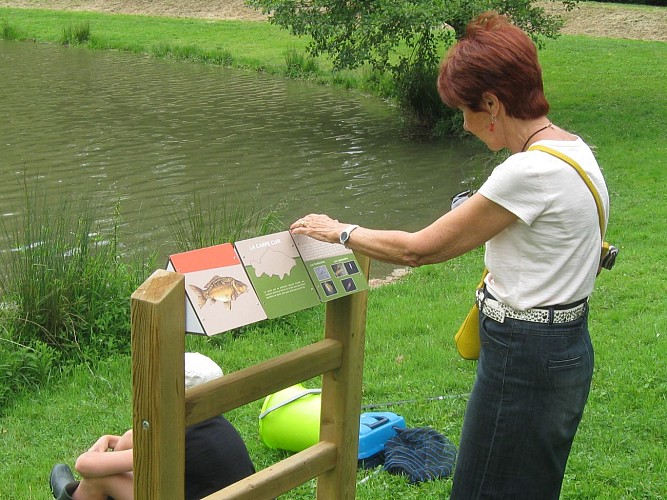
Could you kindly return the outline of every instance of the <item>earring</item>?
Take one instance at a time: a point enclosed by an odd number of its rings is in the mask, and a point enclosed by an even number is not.
[[[493,115],[491,115],[491,122],[488,128],[488,129],[490,132],[494,132],[495,128],[495,116]]]

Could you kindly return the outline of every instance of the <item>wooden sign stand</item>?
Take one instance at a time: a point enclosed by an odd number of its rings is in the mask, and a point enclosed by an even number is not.
[[[257,400],[274,392],[322,374],[320,442],[207,497],[211,499],[258,500],[273,498],[317,477],[317,500],[350,500],[355,498],[367,298],[367,290],[326,303],[324,340],[232,373],[186,392],[184,388],[185,314],[184,275],[159,269],[133,293],[131,299],[132,327],[132,376],[134,448],[134,497],[138,500],[161,498],[184,498],[185,427]],[[357,256],[363,272],[368,276],[369,258]]]

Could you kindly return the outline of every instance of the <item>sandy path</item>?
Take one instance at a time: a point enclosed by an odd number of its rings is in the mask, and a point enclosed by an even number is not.
[[[175,17],[187,17],[215,19],[260,20],[266,19],[259,12],[244,6],[244,0],[218,0],[214,2],[201,0],[133,0],[17,0],[13,1],[0,1],[1,7],[24,7],[61,10],[85,10],[114,13],[141,14]],[[606,4],[585,2],[572,12],[566,12],[559,5],[550,3],[544,5],[547,10],[563,16],[566,21],[563,33],[620,38],[655,40],[667,41],[667,8],[640,9],[618,4]]]
[[[145,0],[18,0],[14,1],[0,1],[0,6],[7,7],[19,7],[58,10],[72,10],[132,14],[141,14],[174,17],[186,17],[214,19],[261,20],[266,19],[261,14],[254,10],[244,6],[244,0],[219,0],[214,2],[201,0],[161,0],[157,1]]]

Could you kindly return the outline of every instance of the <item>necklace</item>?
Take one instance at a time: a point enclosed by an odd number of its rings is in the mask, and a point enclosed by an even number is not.
[[[550,121],[547,125],[539,129],[529,136],[527,140],[525,142],[520,152],[524,152],[526,147],[531,139],[537,135],[539,133],[549,128],[553,125]]]

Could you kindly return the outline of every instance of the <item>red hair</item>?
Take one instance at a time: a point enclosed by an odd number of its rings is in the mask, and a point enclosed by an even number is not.
[[[508,116],[523,119],[531,119],[546,115],[549,110],[549,104],[544,94],[541,68],[538,61],[536,46],[526,33],[516,26],[510,23],[507,17],[494,12],[486,12],[468,24],[464,37],[449,49],[441,64],[438,80],[438,91],[443,102],[451,107],[465,106],[475,111],[482,111],[482,93],[487,92],[496,95],[503,104]]]

